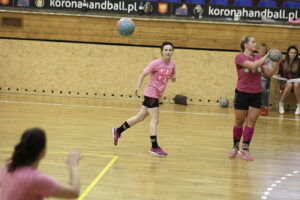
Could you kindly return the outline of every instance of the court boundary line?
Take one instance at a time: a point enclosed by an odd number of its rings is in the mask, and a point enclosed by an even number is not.
[[[105,155],[100,154],[96,154],[86,153],[87,154],[82,154],[82,156],[100,157],[110,157],[111,159],[108,164],[105,165],[105,166],[97,175],[87,187],[80,195],[77,199],[78,200],[84,200],[85,198],[91,191],[101,179],[108,171],[114,163],[118,160],[119,156]],[[67,155],[69,153],[65,152],[49,151],[48,152],[48,153],[53,154],[63,155]],[[0,149],[0,152],[12,152],[12,150],[10,149]]]
[[[107,109],[126,110],[140,110],[140,108],[130,108],[122,107],[102,106],[95,106],[89,105],[69,104],[60,104],[54,103],[34,102],[30,102],[18,101],[4,100],[0,100],[0,103],[9,103],[22,104],[39,105],[58,106],[66,107],[70,107],[89,108],[98,108]],[[182,111],[160,110],[161,113],[166,113],[185,114],[201,115],[212,116],[217,116],[234,117],[234,115],[228,114],[211,113],[199,112],[184,112]],[[296,121],[300,121],[300,118],[297,119],[293,118],[289,118],[271,117],[267,116],[269,117],[260,116],[260,118],[272,120],[281,120]]]
[[[270,187],[268,187],[261,197],[261,199],[268,199],[268,198],[273,190],[277,187],[279,187],[278,185],[289,178],[290,177],[294,176],[292,175],[297,175],[299,172],[299,170],[292,170],[294,171],[290,173],[285,176],[283,176],[272,183]]]
[[[29,41],[48,42],[67,43],[83,44],[102,45],[109,46],[107,45],[116,46],[123,46],[132,47],[151,48],[157,48],[161,46],[148,45],[134,44],[110,43],[98,42],[79,41],[69,40],[65,40],[42,39],[30,38],[26,38],[8,37],[0,37],[0,39],[9,40],[20,40]],[[176,47],[176,49],[187,50],[207,51],[226,52],[236,52],[234,53],[240,52],[240,50],[228,49],[217,49],[205,48],[187,47]]]
[[[90,192],[101,179],[107,172],[114,163],[118,158],[118,156],[114,156],[110,161],[105,167],[96,177],[82,193],[78,199],[76,200],[83,200]]]

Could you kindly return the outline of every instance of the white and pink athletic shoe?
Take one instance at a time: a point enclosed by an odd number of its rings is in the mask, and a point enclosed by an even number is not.
[[[244,150],[241,150],[237,152],[242,156],[244,160],[251,161],[253,161],[253,159],[250,155],[249,151]]]

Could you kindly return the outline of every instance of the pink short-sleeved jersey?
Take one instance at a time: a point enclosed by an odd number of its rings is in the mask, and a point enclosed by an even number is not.
[[[254,54],[252,57],[247,57],[245,54],[241,53],[242,54],[238,54],[235,58],[236,67],[238,75],[237,86],[237,90],[243,92],[255,94],[256,93],[260,93],[262,92],[261,85],[261,75],[262,77],[261,69],[260,67],[254,70],[251,70],[247,68],[242,67],[242,64],[246,61],[251,61],[253,62],[260,59],[260,56]]]
[[[48,176],[45,175],[30,167],[21,167],[12,172],[8,172],[8,168],[6,165],[0,172],[0,185],[1,189],[0,198],[2,200],[41,200],[45,197],[49,197],[55,192],[58,187],[58,182]]]
[[[162,96],[163,93],[167,86],[169,79],[173,77],[176,73],[175,68],[175,63],[172,59],[169,63],[165,63],[162,58],[157,58],[159,59],[154,60],[151,62],[149,64],[144,70],[145,73],[150,73],[150,81],[144,91],[144,95],[150,97],[154,98],[158,98]]]

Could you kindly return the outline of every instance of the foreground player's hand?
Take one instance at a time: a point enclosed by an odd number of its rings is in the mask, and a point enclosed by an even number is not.
[[[71,168],[77,166],[79,162],[82,157],[80,154],[81,153],[75,150],[70,150],[68,155],[65,161],[69,166]]]

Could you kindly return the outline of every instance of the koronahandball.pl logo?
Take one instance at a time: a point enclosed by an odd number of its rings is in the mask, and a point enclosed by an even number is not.
[[[45,4],[44,0],[35,0],[35,5],[40,8],[44,7]]]

